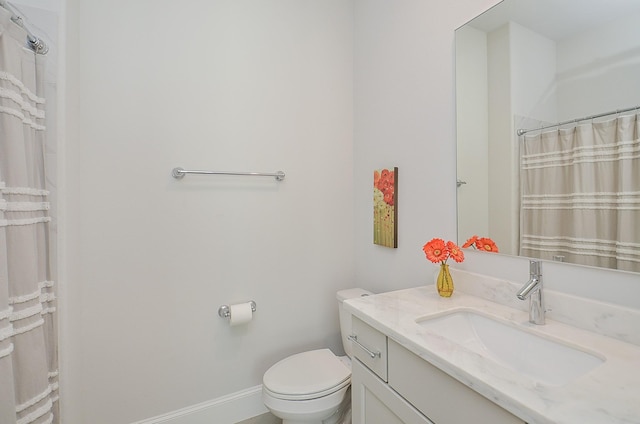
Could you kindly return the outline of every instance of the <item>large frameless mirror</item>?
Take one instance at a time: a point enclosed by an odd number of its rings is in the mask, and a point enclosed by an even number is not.
[[[500,249],[499,253],[640,272],[640,150],[638,120],[640,101],[640,11],[639,0],[505,0],[456,30],[456,99],[457,109],[458,241],[463,244],[472,234],[492,238]]]

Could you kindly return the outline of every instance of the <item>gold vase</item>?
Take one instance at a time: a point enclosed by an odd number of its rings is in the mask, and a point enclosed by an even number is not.
[[[450,297],[454,290],[454,284],[449,268],[449,264],[441,264],[440,271],[437,278],[437,289],[440,296],[445,297]]]

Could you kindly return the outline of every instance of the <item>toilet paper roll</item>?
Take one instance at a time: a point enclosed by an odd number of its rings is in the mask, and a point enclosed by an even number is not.
[[[242,325],[252,320],[253,314],[251,305],[250,301],[245,303],[230,305],[230,326]]]

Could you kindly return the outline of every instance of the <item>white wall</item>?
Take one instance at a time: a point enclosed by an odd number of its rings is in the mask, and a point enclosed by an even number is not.
[[[265,367],[289,353],[325,345],[339,350],[335,290],[356,285],[379,291],[431,284],[436,267],[425,259],[420,247],[433,236],[456,239],[453,30],[496,2],[416,0],[301,1],[297,0],[220,0],[205,2],[67,0],[67,136],[65,140],[63,267],[63,404],[66,424],[122,424],[192,405],[259,384]],[[636,275],[588,270],[558,263],[545,267],[546,282],[553,288],[622,303],[640,299]],[[372,245],[371,171],[382,166],[399,166],[399,249]],[[524,259],[470,253],[461,268],[524,282],[529,270]],[[196,168],[286,171],[286,181],[191,177],[177,183],[168,174],[177,165]],[[249,327],[231,329],[215,314],[219,304],[255,299],[259,310]]]
[[[516,252],[513,240],[513,209],[510,208],[513,191],[512,185],[514,181],[512,172],[513,146],[511,142],[513,135],[513,122],[511,118],[513,103],[511,63],[513,62],[510,36],[511,32],[511,25],[507,24],[488,34],[488,90],[490,94],[488,103],[489,129],[489,149],[488,153],[489,183],[489,230],[487,234],[480,234],[480,236],[491,236],[503,253],[512,253]]]
[[[512,117],[538,118],[534,121],[556,122],[556,56],[555,43],[516,23],[510,22],[487,34],[468,25],[456,32],[456,46],[460,54],[456,53],[457,123],[457,176],[469,184],[458,189],[458,242],[463,242],[473,235],[491,235],[502,253],[517,254],[519,250],[519,147],[515,132],[517,128],[529,128],[530,118],[517,123]]]
[[[559,121],[563,121],[640,105],[640,80],[637,76],[640,72],[640,52],[637,46],[637,41],[640,37],[640,28],[637,24],[640,15],[634,14],[609,23],[601,27],[587,31],[558,43],[558,97]],[[589,50],[579,46],[589,45]]]
[[[545,122],[557,122],[557,98],[556,94],[557,56],[556,43],[521,25],[512,22],[509,24],[510,32],[511,68],[512,114],[524,116]]]
[[[520,126],[516,124],[514,116],[524,116],[543,121],[555,121],[556,111],[555,81],[556,59],[555,43],[514,22],[510,22],[488,35],[489,45],[489,92],[491,93],[489,105],[490,128],[489,133],[489,204],[493,206],[490,215],[490,234],[503,253],[518,254],[520,242],[520,196],[519,165],[520,159],[518,139],[515,133]]]
[[[292,352],[329,346],[341,354],[335,291],[354,286],[353,246],[353,4],[339,0],[307,1],[290,0],[134,1],[85,0],[68,3],[69,133],[66,149],[66,299],[63,338],[65,423],[125,424],[258,385],[266,368]],[[286,179],[280,183],[271,178],[189,176],[178,182],[169,173],[173,167],[239,171],[286,171]],[[230,328],[217,314],[218,306],[253,299],[258,304],[254,320],[245,327]]]
[[[463,1],[453,2],[414,0],[390,1],[382,0],[356,0],[355,43],[355,196],[356,272],[358,285],[368,284],[380,291],[420,285],[432,282],[433,265],[425,259],[421,247],[434,236],[451,240],[456,240],[456,201],[454,73],[454,30],[495,2],[489,1]],[[372,245],[371,171],[384,165],[399,167],[398,211],[398,249],[389,249]]]
[[[489,234],[489,151],[488,107],[489,91],[488,87],[487,38],[486,33],[469,26],[465,26],[456,31],[455,40],[456,102],[457,168],[457,178],[465,183],[457,188],[457,215],[458,243],[463,244],[471,235],[478,234],[484,235]]]

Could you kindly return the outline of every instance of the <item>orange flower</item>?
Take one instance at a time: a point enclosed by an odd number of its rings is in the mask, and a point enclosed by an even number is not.
[[[441,262],[445,262],[448,257],[448,251],[444,240],[438,238],[434,238],[423,246],[423,250],[428,260],[434,263]]]
[[[476,242],[476,247],[480,250],[488,252],[498,253],[498,248],[494,241],[489,238],[479,238]]]
[[[479,236],[475,235],[470,238],[463,244],[462,248],[467,248],[471,246],[475,243]]]
[[[460,248],[454,242],[450,241],[446,242],[439,238],[434,238],[423,246],[423,250],[428,260],[434,263],[439,263],[446,264],[446,261],[451,257],[457,262],[462,262],[464,259],[464,255]]]
[[[498,253],[498,248],[496,244],[492,239],[485,237],[481,238],[475,235],[466,241],[462,247],[467,248],[472,246],[476,249],[488,252]]]
[[[464,254],[460,248],[460,247],[451,241],[447,241],[447,248],[449,252],[449,256],[456,262],[461,263],[459,262],[463,262],[464,258]]]

